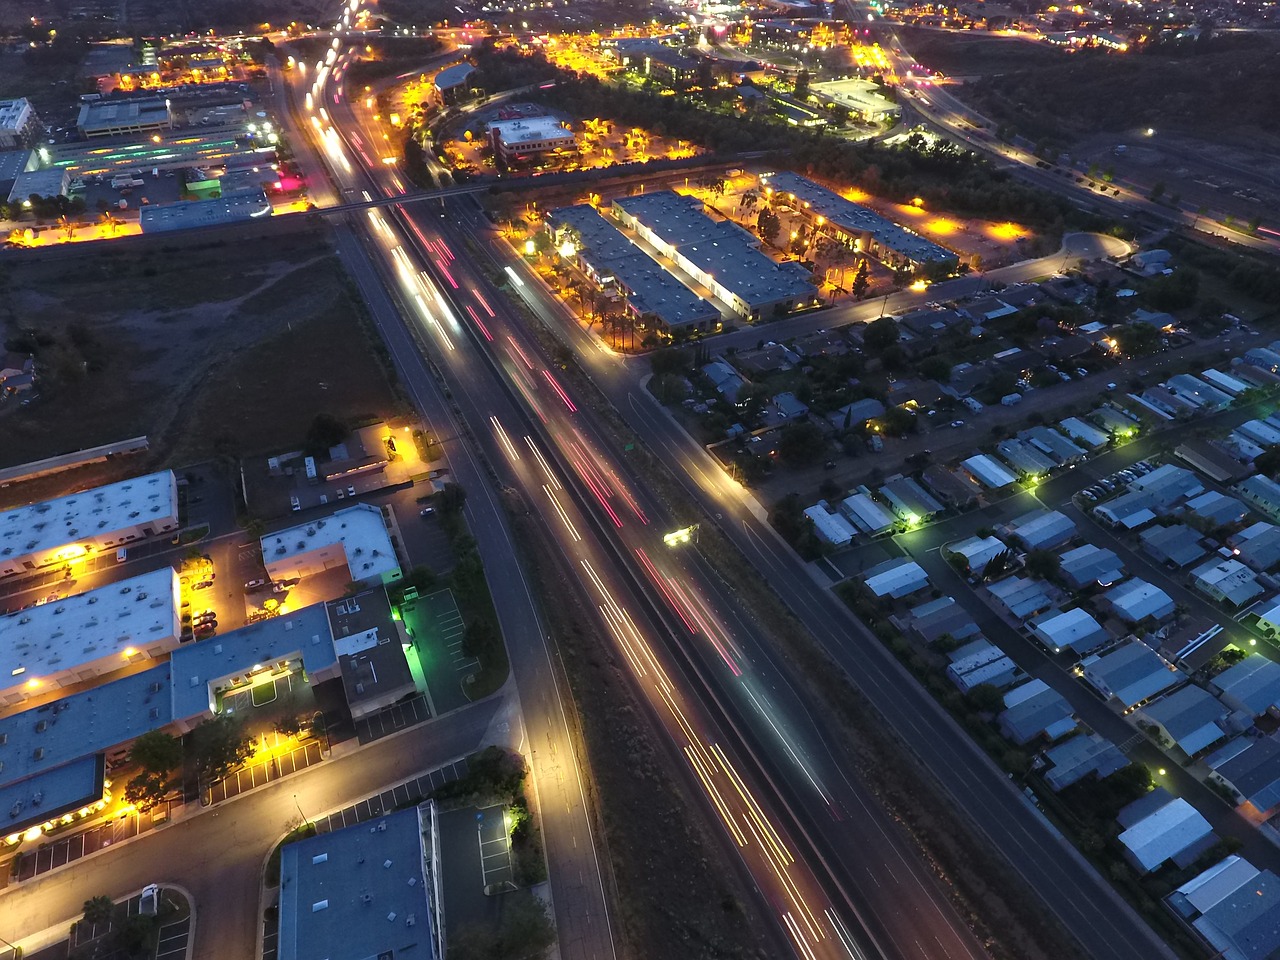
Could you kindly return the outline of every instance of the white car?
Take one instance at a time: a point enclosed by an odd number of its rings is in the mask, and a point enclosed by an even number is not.
[[[297,512],[301,509],[299,500],[296,495],[291,495],[290,498],[291,511]]]

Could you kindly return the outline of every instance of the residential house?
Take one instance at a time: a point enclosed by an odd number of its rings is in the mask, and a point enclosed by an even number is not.
[[[778,418],[784,421],[799,421],[806,418],[809,410],[808,406],[797,399],[792,392],[783,392],[774,396],[771,403],[774,412]]]
[[[857,493],[843,500],[840,506],[840,512],[860,531],[873,537],[892,531],[896,524],[895,518],[888,510],[865,493]]]
[[[1202,492],[1204,487],[1195,473],[1168,463],[1131,482],[1124,494],[1095,508],[1093,513],[1105,522],[1128,529],[1135,529],[1154,519],[1157,512],[1167,511],[1183,500]]]
[[[1253,882],[1261,872],[1248,861],[1236,855],[1229,855],[1178,888],[1166,898],[1167,905],[1182,919],[1190,923],[1245,885]]]
[[[709,378],[717,392],[731,403],[737,403],[739,392],[747,383],[746,379],[733,367],[722,359],[716,359],[702,367],[702,373]]]
[[[1169,313],[1161,311],[1150,311],[1139,307],[1128,316],[1131,323],[1150,326],[1160,330],[1170,329],[1176,326],[1178,320]]]
[[[1128,766],[1130,762],[1114,743],[1095,733],[1082,733],[1044,751],[1043,756],[1048,766],[1044,774],[1045,780],[1054,791],[1058,792],[1090,775],[1103,779]]]
[[[1051,458],[1028,443],[1017,439],[1008,439],[997,444],[996,451],[1000,458],[1022,478],[1042,478],[1048,475],[1056,465]]]
[[[1018,438],[1025,441],[1048,456],[1058,465],[1069,465],[1082,461],[1086,455],[1085,450],[1060,433],[1042,425],[1036,425],[1018,433]]]
[[[954,653],[947,670],[948,676],[962,693],[967,693],[979,685],[988,685],[1003,689],[1026,675],[999,648],[984,640],[980,640]]]
[[[1198,409],[1204,412],[1210,412],[1222,409],[1230,405],[1232,399],[1231,395],[1190,374],[1178,374],[1169,378],[1165,384],[1167,388],[1178,396],[1195,404]]]
[[[1175,607],[1174,601],[1164,590],[1144,580],[1135,577],[1104,592],[1099,598],[1101,605],[1119,619],[1131,626],[1146,621],[1161,622],[1173,615]]]
[[[906,313],[898,319],[898,323],[917,336],[924,338],[936,338],[952,328],[967,322],[966,318],[960,315],[957,311],[950,309],[923,308]]]
[[[991,560],[1008,550],[1005,544],[995,537],[978,537],[974,536],[950,545],[947,549],[950,554],[963,558],[969,572],[974,575],[981,575]]]
[[[1257,627],[1266,635],[1273,638],[1280,634],[1280,595],[1259,605],[1259,610],[1257,614]]]
[[[1280,429],[1263,420],[1253,419],[1244,422],[1235,427],[1235,432],[1255,443],[1264,447],[1280,445]]]
[[[1138,641],[1129,641],[1104,654],[1090,656],[1081,661],[1084,679],[1107,700],[1113,699],[1127,712],[1180,682],[1180,676],[1150,648]]]
[[[1021,622],[1050,608],[1055,602],[1047,585],[1038,580],[1013,576],[988,585],[987,589],[996,602],[1001,607],[1012,617]]]
[[[916,562],[901,558],[886,561],[873,567],[864,574],[863,579],[868,590],[878,599],[889,598],[900,599],[925,589],[929,583],[927,574]]]
[[[1137,430],[1139,425],[1136,420],[1122,413],[1118,410],[1110,406],[1104,405],[1093,410],[1089,416],[1109,435],[1123,437],[1131,435]]]
[[[1229,483],[1238,481],[1250,475],[1253,471],[1252,466],[1238,459],[1229,452],[1225,446],[1214,441],[1196,438],[1180,444],[1174,451],[1177,456],[1204,475],[1219,483]]]
[[[1257,357],[1252,358],[1248,355],[1256,351],[1249,351],[1244,358],[1233,360],[1231,369],[1232,375],[1245,382],[1252,388],[1270,389],[1280,383],[1280,376],[1270,361],[1263,362]],[[1265,351],[1276,364],[1280,364],[1280,355],[1270,351]]]
[[[1235,489],[1245,501],[1271,519],[1280,521],[1280,485],[1266,476],[1256,475],[1248,478],[1236,485]]]
[[[1161,736],[1189,757],[1193,757],[1224,739],[1230,711],[1224,704],[1206,690],[1194,685],[1188,685],[1142,707],[1139,713],[1140,720],[1154,726]]]
[[[1188,500],[1181,508],[1182,513],[1196,516],[1215,527],[1233,527],[1243,522],[1248,516],[1248,508],[1239,500],[1214,491],[1207,491]]]
[[[1188,866],[1218,840],[1209,822],[1184,799],[1171,797],[1162,787],[1150,793],[1124,808],[1118,818],[1123,830],[1117,839],[1126,850],[1126,857],[1135,869],[1144,874],[1151,873],[1171,861],[1182,867]]]
[[[1133,254],[1129,261],[1130,265],[1146,275],[1152,275],[1160,272],[1169,266],[1172,256],[1169,251],[1157,248],[1143,251]]]
[[[945,635],[959,641],[971,639],[979,635],[980,630],[968,612],[953,597],[945,596],[921,604],[912,608],[903,616],[894,618],[896,625],[905,632],[911,632],[930,645]]]
[[[887,411],[884,405],[880,400],[873,398],[865,398],[845,405],[827,414],[825,418],[835,430],[856,429],[869,420],[875,419],[883,415]]]
[[[1120,580],[1125,572],[1123,564],[1113,551],[1090,544],[1085,544],[1060,554],[1060,572],[1065,581],[1072,587],[1078,590],[1096,584],[1107,586]]]
[[[1192,585],[1199,591],[1214,600],[1236,609],[1241,608],[1264,593],[1264,588],[1257,582],[1256,573],[1234,558],[1214,557],[1192,571],[1191,578]]]
[[[1252,348],[1244,353],[1242,366],[1237,369],[1240,375],[1247,377],[1252,375],[1243,368],[1247,366],[1253,366],[1273,374],[1280,374],[1280,353],[1267,347]]]
[[[1169,526],[1152,526],[1139,535],[1143,548],[1150,556],[1169,567],[1180,569],[1189,565],[1204,556],[1209,551],[1202,545],[1201,534],[1184,524],[1176,524]]]
[[[803,514],[812,521],[816,535],[825,543],[838,548],[846,546],[851,543],[856,533],[853,527],[844,517],[829,510],[826,501],[821,502],[806,509]]]
[[[0,356],[0,400],[29,391],[35,386],[35,360],[31,357],[23,357],[13,354]]]
[[[910,526],[926,522],[942,511],[944,507],[916,481],[909,477],[901,477],[888,481],[879,488],[880,497],[887,502],[897,518]]]
[[[943,502],[955,508],[962,508],[972,504],[981,491],[981,486],[966,473],[959,471],[953,471],[940,464],[933,464],[926,468],[921,475],[922,482]]]
[[[1241,395],[1250,389],[1250,385],[1231,375],[1211,368],[1203,371],[1199,374],[1200,378],[1211,385],[1234,398]]]
[[[1021,746],[1041,737],[1051,742],[1067,735],[1077,729],[1078,724],[1070,703],[1041,679],[1033,679],[1008,691],[1003,698],[1005,708],[996,719],[1002,735]]]
[[[1222,750],[1207,762],[1213,772],[1212,778],[1232,790],[1239,805],[1247,808],[1249,819],[1267,819],[1280,805],[1280,739],[1273,735],[1265,737],[1241,737],[1232,743],[1242,743],[1242,748],[1234,751]]]
[[[1053,609],[1027,620],[1026,625],[1032,636],[1053,653],[1068,651],[1082,656],[1096,649],[1109,641],[1112,636],[1083,608],[1075,608],[1065,612]]]
[[[1076,530],[1074,523],[1065,515],[1060,512],[1038,509],[1022,515],[1005,524],[1001,529],[1004,534],[1026,551],[1039,550],[1050,550],[1065,544],[1075,536]]]
[[[1280,893],[1280,879],[1269,870],[1264,870],[1250,881],[1241,885],[1205,911],[1192,924],[1222,960],[1257,960],[1276,957],[1280,952]]]
[[[802,356],[785,346],[777,343],[768,343],[761,347],[737,352],[733,359],[736,366],[746,374],[766,374],[791,370],[802,362]]]
[[[1250,653],[1242,660],[1215,676],[1212,681],[1213,688],[1217,690],[1223,703],[1233,710],[1239,711],[1251,717],[1260,717],[1267,714],[1280,718],[1280,664],[1258,654]]]
[[[961,467],[982,486],[989,490],[1000,490],[1016,482],[1016,476],[993,458],[984,454],[979,454],[962,461]]]
[[[1107,445],[1109,438],[1106,433],[1076,417],[1068,417],[1058,424],[1059,429],[1075,442],[1092,450]]]
[[[1272,571],[1280,562],[1280,528],[1263,520],[1251,525],[1228,539],[1226,545],[1232,549],[1234,555],[1252,569],[1260,573]]]
[[[1160,384],[1146,389],[1136,397],[1146,406],[1162,414],[1168,419],[1189,418],[1197,412],[1198,408],[1192,400],[1179,395]]]

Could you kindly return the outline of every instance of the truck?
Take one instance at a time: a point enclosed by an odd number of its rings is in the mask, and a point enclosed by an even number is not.
[[[131,175],[122,175],[114,177],[111,181],[111,188],[119,190],[125,188],[137,187],[143,185],[144,181]]]
[[[970,397],[964,397],[961,403],[973,413],[979,413],[984,409],[983,404],[974,398]]]
[[[1002,405],[1011,407],[1021,402],[1022,398],[1021,394],[1015,393],[1004,395],[1001,399],[1001,403]]]

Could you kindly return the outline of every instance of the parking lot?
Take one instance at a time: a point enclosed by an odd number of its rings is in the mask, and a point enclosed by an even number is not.
[[[463,651],[465,624],[451,591],[446,588],[402,605],[402,614],[437,714],[442,714],[468,703],[463,686],[464,680],[478,669],[478,661]]]
[[[212,785],[205,793],[206,803],[211,805],[305,768],[322,760],[321,743],[312,740],[281,755],[240,768],[225,778]]]
[[[357,721],[355,725],[357,734],[361,744],[366,744],[382,738],[398,731],[430,719],[431,714],[424,697],[420,695],[400,703],[394,704],[376,713]]]

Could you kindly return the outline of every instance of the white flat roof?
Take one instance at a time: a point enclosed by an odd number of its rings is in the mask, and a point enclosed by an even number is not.
[[[342,545],[353,580],[363,580],[395,571],[399,563],[381,512],[377,507],[366,504],[358,504],[335,512],[331,517],[316,520],[264,536],[261,541],[264,563],[269,566],[328,547]]]
[[[562,126],[560,121],[550,116],[541,116],[489,123],[489,129],[496,132],[503,143],[509,146],[517,146],[522,143],[561,138],[574,139],[574,134]]]
[[[137,527],[151,521],[178,517],[178,509],[175,481],[172,471],[162,471],[55,499],[27,505],[0,513],[0,558],[11,558],[52,551],[89,538],[109,538],[112,533]]]
[[[0,616],[0,688],[19,685],[52,674],[61,673],[112,655],[119,655],[123,667],[125,650],[144,647],[173,639],[179,601],[178,576],[171,567],[167,567],[80,594]]]

